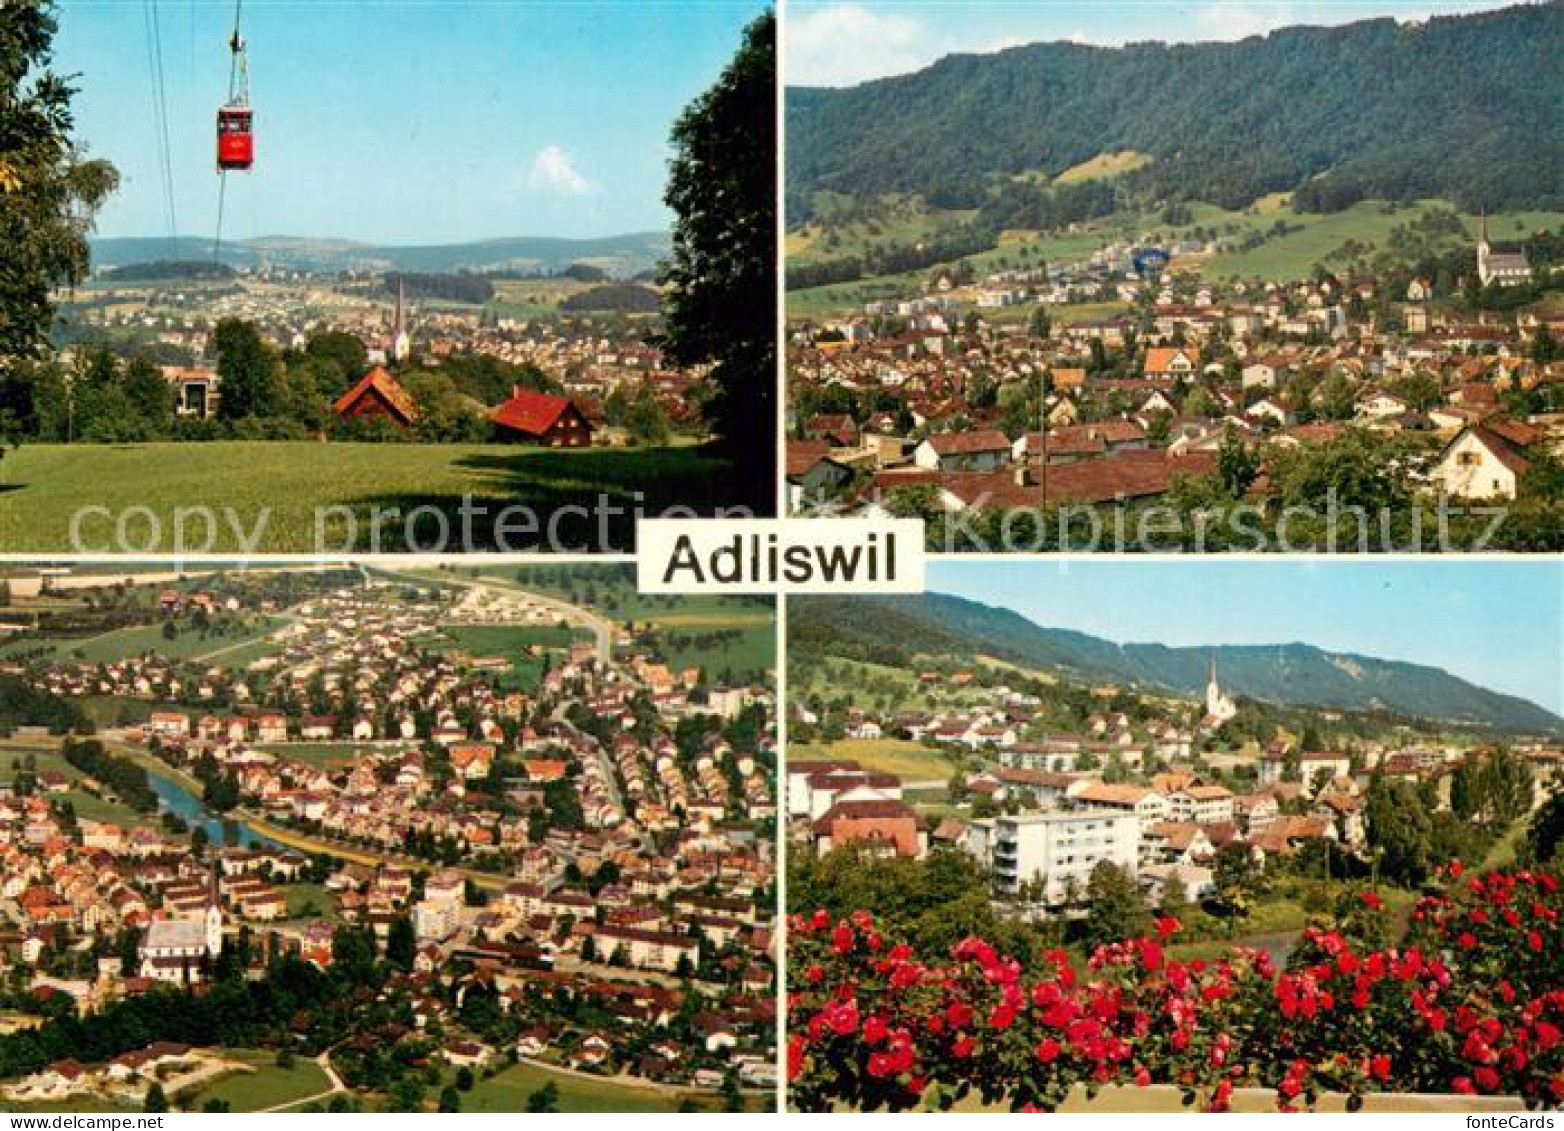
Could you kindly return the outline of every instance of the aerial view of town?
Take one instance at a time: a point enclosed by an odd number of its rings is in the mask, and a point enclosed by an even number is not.
[[[787,22],[787,487],[794,513],[926,516],[931,547],[950,550],[1387,550],[1564,548],[1564,150],[1557,127],[1564,11],[1557,3],[1495,6],[1385,3],[1202,6],[1194,20],[1178,5],[963,5],[955,21],[951,5],[794,3]]]
[[[775,505],[775,309],[735,298],[775,290],[775,214],[773,22],[762,4],[735,1],[658,7],[479,5],[448,21],[435,4],[289,11],[203,3],[158,15],[158,5],[23,4],[0,9],[7,133],[0,149],[1,240],[18,253],[0,293],[0,545],[9,550],[86,553],[623,550],[633,545],[635,516],[679,505],[704,515],[724,506],[767,514]],[[350,91],[335,81],[347,53],[373,75]],[[752,115],[746,154],[720,132]],[[725,148],[720,176],[709,149]]]
[[[787,1075],[792,1108],[849,1109],[1495,1111],[1564,1105],[1564,641],[1564,567],[1557,562],[1150,563],[993,561],[934,563],[926,596],[792,598],[788,605],[787,906]]]
[[[5,567],[0,573],[0,1111],[410,1111],[771,1110],[776,1092],[774,615],[770,597],[641,597],[621,564],[457,568],[414,559],[403,570],[337,565],[175,570],[155,565]]]

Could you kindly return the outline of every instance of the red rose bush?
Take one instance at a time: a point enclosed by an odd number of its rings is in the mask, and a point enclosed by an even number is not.
[[[1156,919],[1153,933],[1098,948],[1080,970],[1063,951],[1049,952],[1035,969],[1027,969],[980,938],[966,938],[947,955],[923,956],[882,934],[865,911],[837,921],[824,912],[790,918],[788,1073],[793,1104],[805,1110],[947,1108],[968,1095],[1016,1110],[1055,1110],[1078,1085],[1090,1094],[1106,1085],[1175,1085],[1188,1103],[1225,1111],[1235,1087],[1270,1087],[1283,1110],[1311,1107],[1322,1092],[1344,1093],[1351,1109],[1376,1092],[1442,1092],[1520,1095],[1531,1107],[1564,1105],[1564,898],[1553,875],[1519,870],[1469,878],[1451,867],[1444,892],[1418,902],[1404,939],[1394,946],[1369,947],[1361,940],[1389,935],[1383,907],[1370,892],[1331,929],[1308,929],[1281,970],[1262,952],[1234,948],[1219,960],[1176,960],[1167,949],[1181,928],[1173,919]]]

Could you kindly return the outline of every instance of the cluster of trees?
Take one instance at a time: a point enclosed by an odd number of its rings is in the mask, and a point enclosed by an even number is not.
[[[6,734],[20,726],[43,726],[55,733],[91,731],[91,723],[78,704],[36,686],[24,677],[8,674],[0,674],[0,734]]]
[[[231,319],[218,323],[213,336],[221,393],[214,419],[177,415],[174,388],[145,353],[121,359],[103,345],[84,350],[71,365],[57,359],[16,363],[0,372],[0,405],[12,437],[49,442],[139,442],[155,440],[302,439],[323,431],[344,439],[410,439],[428,442],[484,442],[492,437],[487,408],[509,397],[515,388],[558,393],[560,384],[534,365],[513,365],[487,355],[452,357],[435,368],[415,365],[398,376],[418,405],[420,417],[408,433],[377,420],[340,422],[331,411],[333,402],[368,370],[365,345],[350,333],[331,331],[315,334],[302,349],[279,350],[265,341],[252,323]]]
[[[836,257],[831,259],[788,265],[785,284],[789,290],[808,288],[921,269],[957,260],[986,250],[994,246],[998,230],[987,224],[963,223],[948,226],[914,243],[874,244],[859,254]]]
[[[67,763],[106,786],[123,802],[138,812],[149,813],[157,810],[158,798],[151,786],[146,769],[132,760],[109,752],[98,739],[79,740],[67,737],[62,746],[61,753]]]
[[[1144,200],[1201,200],[1236,209],[1269,192],[1296,190],[1298,208],[1335,210],[1369,197],[1404,200],[1444,195],[1471,210],[1558,206],[1564,139],[1551,129],[1553,91],[1534,77],[1547,71],[1560,43],[1560,13],[1552,6],[1520,6],[1500,12],[1431,20],[1414,27],[1383,18],[1339,28],[1294,28],[1234,44],[1170,45],[1146,42],[1112,50],[1066,43],[1041,44],[989,55],[954,56],[896,82],[788,92],[788,215],[807,219],[814,194],[823,188],[864,198],[887,192],[921,193],[950,207],[982,207],[989,174],[1055,173],[1105,152],[1134,150],[1153,161],[1120,177],[1124,189]],[[1463,111],[1475,103],[1485,107],[1480,124]],[[1390,88],[1380,80],[1388,72],[1402,77]]]
[[[567,313],[584,312],[612,312],[634,314],[651,314],[660,310],[661,299],[657,292],[647,287],[629,283],[619,284],[610,283],[594,287],[590,290],[577,293],[566,298],[559,305],[560,310]]]
[[[1501,748],[1467,761],[1451,780],[1450,808],[1440,807],[1436,781],[1413,782],[1376,775],[1371,780],[1364,811],[1369,848],[1381,877],[1403,886],[1415,887],[1429,880],[1437,864],[1450,859],[1477,860],[1529,810],[1533,787],[1530,769],[1523,758]]]
[[[115,282],[194,281],[217,280],[229,280],[237,277],[237,271],[229,265],[207,260],[162,259],[107,268],[100,273],[103,280]]]
[[[386,295],[395,296],[400,288],[406,298],[439,299],[482,306],[494,297],[495,289],[491,280],[483,275],[466,271],[451,273],[390,272],[385,277]]]

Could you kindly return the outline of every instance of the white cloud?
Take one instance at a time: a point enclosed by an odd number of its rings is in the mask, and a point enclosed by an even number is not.
[[[874,12],[855,4],[839,4],[791,14],[785,22],[785,56],[786,80],[789,85],[848,86],[873,79],[916,70],[932,62],[941,52],[937,41],[919,20],[906,16]]]
[[[595,186],[576,170],[572,157],[559,146],[550,144],[538,152],[526,174],[526,182],[529,188],[562,196],[583,196],[591,192]]]
[[[1234,41],[1257,35],[1265,35],[1274,30],[1301,22],[1288,4],[1223,2],[1219,0],[1195,11],[1194,20],[1202,33],[1194,38],[1205,40]]]

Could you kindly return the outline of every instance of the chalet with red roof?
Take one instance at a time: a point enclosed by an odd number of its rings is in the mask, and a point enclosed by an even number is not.
[[[419,414],[416,402],[403,385],[383,366],[375,366],[333,404],[333,413],[341,420],[382,418],[401,428],[409,428],[418,418]]]
[[[592,444],[593,427],[569,398],[515,388],[511,397],[492,411],[491,419],[502,439],[551,447],[586,447]]]

